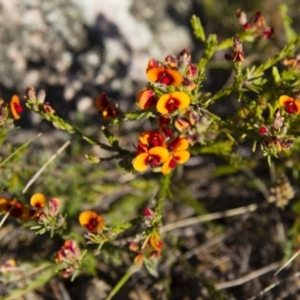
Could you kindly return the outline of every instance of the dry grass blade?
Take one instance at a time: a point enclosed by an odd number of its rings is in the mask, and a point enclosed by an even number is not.
[[[274,276],[275,276],[289,264],[300,254],[300,250],[298,250],[286,263],[275,272]]]
[[[275,287],[279,285],[284,282],[288,281],[292,279],[294,279],[298,277],[300,277],[300,272],[296,273],[294,275],[287,278],[281,281],[278,281],[268,286],[264,289],[257,295],[247,299],[248,300],[254,300],[263,295]]]
[[[163,226],[160,230],[161,233],[163,233],[176,229],[192,225],[199,223],[206,222],[222,218],[230,217],[239,215],[255,211],[257,209],[257,205],[255,204],[250,204],[250,205],[233,209],[228,210],[226,211],[213,213],[187,219],[176,222]]]
[[[279,266],[280,263],[278,261],[267,266],[253,272],[249,274],[238,279],[220,283],[215,286],[217,290],[221,290],[244,284],[245,283],[252,280],[269,272],[275,269]]]
[[[0,163],[0,167],[1,167],[15,155],[23,149],[32,142],[36,139],[40,137],[42,134],[43,133],[39,133],[39,134],[35,136],[35,137],[31,139],[27,142],[25,143],[21,146],[5,159]]]
[[[12,211],[14,207],[13,204],[10,208],[5,214],[1,220],[0,225],[0,227],[1,229],[4,223],[8,217],[11,211]]]
[[[68,141],[64,143],[62,147],[60,147],[58,151],[53,155],[51,157],[34,175],[30,180],[25,187],[22,192],[24,194],[27,190],[36,180],[47,167],[50,163],[56,159],[58,155],[64,151],[66,147],[67,147],[70,145],[70,141]]]

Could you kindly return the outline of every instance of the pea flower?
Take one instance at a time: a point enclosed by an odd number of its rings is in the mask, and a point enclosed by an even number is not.
[[[148,149],[158,146],[166,148],[166,144],[163,136],[159,133],[155,131],[146,131],[142,133],[139,138],[139,142],[137,152],[139,154],[143,152],[147,152]]]
[[[16,119],[20,119],[20,114],[22,113],[23,109],[23,108],[20,103],[20,99],[19,96],[15,95],[13,95],[11,99],[10,105],[11,111],[13,115],[14,118]]]
[[[95,101],[95,105],[97,112],[98,110],[99,115],[105,119],[114,119],[118,117],[119,113],[118,108],[116,104],[112,102],[112,100],[107,97],[106,93],[102,92],[104,93],[99,94]]]
[[[10,200],[3,198],[1,199],[0,200],[0,212],[5,213],[9,212],[10,216],[11,216],[20,220],[21,221],[25,221],[30,219],[28,206],[27,207],[20,202],[14,199],[15,200]]]
[[[180,138],[176,138],[169,144],[168,149],[172,151],[171,155],[170,155],[164,163],[161,170],[163,174],[168,174],[171,170],[172,169],[176,167],[178,163],[183,164],[188,161],[189,157],[190,159],[190,153],[185,149],[188,149],[189,144],[187,140],[188,139]]]
[[[104,223],[104,218],[100,215],[93,211],[83,211],[79,216],[79,222],[82,226],[86,227],[89,231],[93,232],[97,232],[101,230],[104,226],[105,222]]]
[[[165,94],[160,97],[157,103],[156,109],[162,114],[166,114],[171,113],[179,109],[183,109],[189,106],[190,102],[190,98],[188,94],[181,92],[177,91],[169,94]]]
[[[285,111],[289,114],[299,114],[300,112],[300,101],[297,100],[291,97],[286,95],[282,95],[279,99],[279,102],[281,106],[284,106]]]
[[[151,107],[155,107],[158,99],[157,98],[153,90],[148,88],[149,89],[144,89],[141,91],[139,93],[137,97],[138,101],[137,101],[139,108],[143,110],[147,110],[151,108]]]
[[[152,67],[148,68],[146,72],[148,77],[149,81],[162,84],[169,85],[176,87],[182,84],[183,80],[183,77],[179,71],[175,69],[163,66],[159,66],[157,67]]]
[[[137,156],[134,160],[133,165],[134,169],[140,172],[147,171],[148,167],[153,168],[158,166],[166,161],[169,155],[169,153],[167,149],[166,148],[157,146],[150,149],[145,152],[138,155]]]
[[[63,268],[62,269],[62,276],[66,278],[70,277],[80,266],[80,257],[81,255],[79,247],[77,245],[74,240],[70,239],[71,240],[66,240],[64,244],[61,248],[56,254],[55,261],[58,264],[62,264]]]

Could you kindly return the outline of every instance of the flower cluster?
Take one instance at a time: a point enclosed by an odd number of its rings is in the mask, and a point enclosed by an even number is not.
[[[216,138],[216,133],[212,130],[208,130],[213,128],[211,128],[212,121],[207,118],[204,113],[200,113],[191,108],[188,108],[181,114],[177,116],[174,125],[176,129],[180,132],[180,137],[188,139],[188,144],[193,145],[196,143],[203,143],[207,140],[212,140]]]
[[[281,107],[275,110],[273,118],[273,123],[269,126],[260,126],[259,131],[262,137],[263,145],[265,146],[265,150],[273,150],[274,152],[278,151],[279,152],[283,149],[289,149],[293,143],[293,139],[287,136],[287,127],[284,123],[285,119],[290,119],[296,117],[296,115],[300,113],[300,103],[298,100],[286,95],[282,95],[279,99],[279,103]]]
[[[161,237],[155,224],[155,213],[151,209],[147,208],[144,211],[144,219],[143,223],[148,229],[145,234],[146,238],[140,241],[136,240],[131,241],[129,245],[130,250],[136,253],[134,260],[137,265],[141,265],[148,260],[152,260],[156,258],[160,258],[163,244]]]
[[[54,230],[61,229],[65,224],[65,219],[61,214],[57,214],[60,207],[60,200],[56,198],[50,198],[48,202],[44,194],[40,193],[36,193],[31,197],[30,202],[31,206],[33,207],[30,211],[30,215],[31,219],[36,220],[39,225],[33,228],[38,229],[38,233],[42,234],[46,231],[50,231],[53,232]]]
[[[152,58],[148,63],[146,74],[151,83],[148,88],[142,90],[137,97],[137,103],[140,109],[145,110],[151,110],[158,120],[158,129],[141,133],[137,147],[137,155],[133,163],[134,169],[140,172],[146,171],[148,167],[152,168],[162,166],[161,170],[163,174],[169,173],[178,163],[183,164],[189,159],[190,155],[187,150],[189,145],[188,141],[182,137],[177,136],[172,129],[175,129],[174,120],[179,113],[188,108],[191,103],[192,92],[196,85],[196,81],[198,77],[198,70],[196,66],[191,63],[191,57],[189,51],[184,49],[177,56],[168,55],[163,63]]]
[[[70,277],[71,276],[75,273],[75,271],[79,269],[81,262],[81,253],[79,248],[75,242],[74,240],[70,239],[66,240],[64,244],[61,248],[56,254],[55,261],[58,264],[62,265],[62,276],[66,278]]]
[[[245,31],[250,31],[256,34],[258,36],[256,37],[264,38],[268,38],[272,37],[274,33],[274,29],[270,27],[266,26],[264,17],[262,15],[260,11],[256,11],[253,17],[248,20],[246,13],[239,9],[236,11],[236,15],[238,19],[239,24],[242,26]]]

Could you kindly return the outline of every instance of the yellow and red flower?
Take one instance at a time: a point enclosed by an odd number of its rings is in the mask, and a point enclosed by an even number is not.
[[[46,196],[45,198],[44,194],[40,193],[37,193],[35,194],[31,197],[30,202],[31,206],[32,206],[38,209],[41,209],[45,207],[47,201],[46,200]]]
[[[300,112],[300,101],[297,100],[291,97],[286,95],[282,95],[279,99],[279,102],[281,106],[284,106],[285,111],[289,114],[299,114]]]
[[[20,119],[20,114],[22,113],[23,109],[23,107],[21,105],[19,96],[15,95],[13,95],[11,99],[10,106],[12,114],[15,119]]]
[[[102,92],[104,93],[99,94],[95,101],[95,106],[100,116],[104,118],[105,119],[113,119],[118,117],[119,113],[118,109],[116,104],[111,101],[107,96],[106,93]]]
[[[7,211],[7,207],[9,200],[8,200],[5,198],[1,198],[0,201],[0,213],[6,213]]]
[[[167,149],[163,147],[158,146],[150,149],[146,152],[140,154],[134,159],[133,166],[135,170],[141,172],[145,171],[149,168],[147,167],[153,168],[158,166],[166,161],[169,155],[169,153]]]
[[[172,169],[176,167],[178,163],[183,164],[188,161],[189,157],[190,159],[190,154],[187,150],[189,146],[188,140],[186,139],[177,137],[168,145],[168,149],[173,152],[172,153],[164,163],[161,170],[163,174],[168,174]]]
[[[69,239],[71,240],[66,240],[64,244],[61,248],[56,254],[55,261],[57,264],[61,264],[63,265],[62,272],[62,276],[66,278],[70,277],[79,267],[80,265],[80,259],[81,253],[79,248],[75,242],[76,241]]]
[[[149,80],[149,81],[162,84],[175,86],[176,87],[182,84],[183,80],[183,77],[179,71],[175,69],[162,66],[158,66],[156,67],[148,67],[147,72],[147,76]]]
[[[10,200],[9,202],[8,200],[3,210],[5,213],[10,211],[10,215],[22,221],[25,221],[30,219],[28,206],[27,207],[20,202],[16,200]]]
[[[151,89],[142,89],[144,90],[140,91],[137,97],[138,101],[138,105],[140,109],[145,110],[147,110],[152,107],[155,107],[157,103],[157,99],[158,100],[153,90]]]
[[[161,251],[162,245],[163,247],[163,241],[162,243],[161,238],[159,234],[155,231],[150,237],[149,239],[149,243],[153,249],[157,251]]]
[[[86,227],[89,231],[93,232],[97,232],[101,230],[104,226],[105,222],[104,223],[104,218],[100,215],[93,211],[83,211],[79,216],[79,222],[82,226]]]
[[[172,113],[178,109],[183,109],[189,106],[190,102],[190,98],[189,95],[183,92],[181,92],[177,91],[172,93],[162,95],[159,99],[156,107],[158,111],[162,114],[165,114]]]
[[[166,144],[163,136],[159,133],[155,131],[145,131],[140,135],[139,140],[137,151],[138,154],[145,152],[147,152],[150,148],[157,147],[157,146],[166,148]]]

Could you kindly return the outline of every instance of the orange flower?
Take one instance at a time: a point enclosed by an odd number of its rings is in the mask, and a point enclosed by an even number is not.
[[[165,94],[159,98],[156,108],[161,114],[165,114],[172,113],[178,109],[183,109],[189,106],[190,102],[190,98],[189,95],[183,92],[174,92],[170,94]]]
[[[155,106],[156,106],[157,101],[157,97],[155,95],[154,91],[151,89],[142,89],[144,90],[140,91],[137,97],[138,99],[138,104],[139,108],[143,110],[147,110],[152,107]]]
[[[7,212],[7,206],[9,201],[5,198],[1,198],[0,201],[0,212],[5,213]]]
[[[190,153],[185,149],[188,149],[189,144],[187,140],[188,139],[181,138],[177,138],[171,142],[168,147],[173,152],[164,163],[161,170],[163,174],[168,174],[171,170],[172,169],[176,167],[178,163],[183,164],[188,161],[189,157],[190,159]]]
[[[285,111],[289,114],[299,114],[300,112],[300,101],[297,100],[291,97],[286,95],[282,95],[279,99],[279,102],[281,106],[284,106]]]
[[[161,249],[163,245],[163,243],[162,243],[160,235],[156,232],[154,232],[149,239],[149,242],[153,249],[157,251],[161,251]]]
[[[44,208],[46,204],[46,196],[45,198],[44,194],[41,193],[37,193],[35,194],[31,197],[30,202],[31,206],[32,206],[38,209]]]
[[[183,77],[179,71],[175,69],[174,69],[161,66],[156,67],[148,68],[147,72],[147,76],[150,82],[161,83],[167,85],[177,86],[181,85],[183,81]]]
[[[145,147],[142,148],[145,150],[137,153],[145,152],[149,149],[157,146],[166,148],[166,144],[163,136],[157,132],[153,131],[146,131],[141,134],[139,138],[140,143]]]
[[[95,106],[100,116],[104,118],[105,119],[113,119],[118,117],[119,113],[117,107],[114,103],[111,103],[111,100],[107,97],[106,93],[103,93],[99,94],[95,101]]]
[[[146,171],[148,167],[153,168],[166,161],[169,155],[169,153],[167,149],[166,148],[157,146],[150,149],[146,152],[139,154],[135,159],[133,163],[133,165],[134,169],[140,172]]]
[[[79,217],[79,222],[82,226],[86,227],[89,231],[93,232],[97,232],[101,230],[104,226],[104,221],[103,217],[97,214],[96,212],[92,211],[85,211],[81,213]]]
[[[6,212],[10,211],[10,215],[13,217],[17,218],[22,221],[28,220],[30,218],[29,215],[29,209],[20,202],[15,200],[10,200],[12,201],[8,201],[6,206],[4,210],[4,212]]]
[[[10,105],[11,111],[13,115],[13,116],[15,119],[19,119],[20,117],[21,112],[22,114],[23,109],[20,103],[20,99],[17,95],[13,95],[11,99]]]

